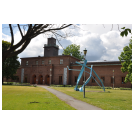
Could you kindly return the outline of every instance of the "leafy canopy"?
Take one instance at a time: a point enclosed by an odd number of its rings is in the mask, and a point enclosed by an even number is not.
[[[129,33],[131,33],[131,29],[127,28],[126,27],[126,30],[124,26],[123,28],[120,28],[124,30],[119,34],[123,37],[125,36],[123,35],[127,36],[129,31]]]
[[[11,57],[6,59],[6,60],[2,62],[2,78],[5,77],[8,79],[9,78],[16,79],[14,75],[15,73],[16,75],[16,72],[19,66],[20,66],[20,62],[17,60],[18,58],[17,54],[16,56]],[[10,42],[9,42],[2,40],[2,51],[5,50],[7,50],[10,46],[11,45]]]
[[[125,82],[131,82],[132,84],[132,39],[130,39],[130,41],[129,46],[125,46],[123,49],[123,53],[122,51],[120,57],[118,57],[121,62],[122,65],[121,70],[123,73],[127,71],[128,73],[125,78]]]
[[[66,55],[70,55],[73,54],[71,55],[81,60],[84,58],[84,55],[81,55],[82,52],[80,52],[80,45],[72,44],[68,46],[67,46],[65,50],[64,48],[63,54]]]

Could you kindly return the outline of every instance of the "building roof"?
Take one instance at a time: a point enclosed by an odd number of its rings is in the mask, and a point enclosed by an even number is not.
[[[86,65],[88,66],[92,65],[97,66],[105,65],[103,66],[108,65],[121,65],[121,62],[119,61],[88,61]],[[80,66],[80,65],[75,63],[71,63],[71,66]]]
[[[24,57],[19,59],[31,59],[36,58],[34,59],[43,58],[47,58],[60,57],[71,57],[77,59],[79,61],[81,60],[77,58],[70,55],[57,55],[59,56],[54,56],[46,57],[42,56],[34,57]]]

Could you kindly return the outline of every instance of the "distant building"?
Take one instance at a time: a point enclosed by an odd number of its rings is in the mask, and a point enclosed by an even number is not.
[[[21,58],[21,65],[19,69],[17,71],[16,76],[18,76],[18,80],[10,80],[12,79],[6,80],[4,77],[4,81],[15,81],[27,83],[36,84],[47,84],[45,85],[54,84],[76,85],[77,78],[79,74],[79,71],[74,71],[70,70],[70,72],[67,68],[67,66],[72,69],[81,69],[81,65],[75,64],[76,61],[80,61],[79,59],[69,55],[58,55],[58,52],[59,48],[56,44],[56,39],[54,38],[48,38],[48,43],[43,47],[44,49],[44,56],[33,57]],[[124,79],[127,73],[122,73],[121,70],[121,65],[120,61],[105,61],[101,62],[87,62],[87,66],[91,67],[93,64],[93,68],[98,75],[100,77],[104,84],[104,86],[113,86],[113,69],[114,71],[114,87],[132,87],[132,85],[130,82],[126,83],[124,83]],[[91,79],[89,83],[87,85],[93,86],[97,86],[97,83],[93,80],[95,79]],[[84,79],[83,75],[82,77],[79,84],[82,85],[83,83],[83,77]],[[87,80],[88,76],[90,75],[86,73],[85,75]],[[86,71],[91,72],[86,68],[85,67]],[[94,76],[96,80],[96,75],[95,77],[93,73],[93,78]]]

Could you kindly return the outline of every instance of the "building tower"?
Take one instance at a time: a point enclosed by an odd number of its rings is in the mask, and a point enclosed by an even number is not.
[[[56,39],[52,37],[50,38],[48,38],[48,43],[44,45],[43,49],[44,47],[44,57],[57,56],[58,56],[59,45],[58,47],[56,44]]]

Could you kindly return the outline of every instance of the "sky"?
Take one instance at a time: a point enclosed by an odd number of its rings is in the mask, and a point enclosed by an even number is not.
[[[60,33],[62,33],[66,31],[67,33],[69,32],[73,35],[69,37],[60,41],[60,45],[58,42],[55,44],[59,45],[59,54],[60,56],[63,52],[63,48],[65,48],[69,45],[73,44],[80,45],[80,50],[83,55],[83,51],[86,47],[87,51],[86,58],[89,61],[105,61],[103,60],[112,61],[118,61],[118,58],[123,50],[123,47],[127,46],[129,44],[129,40],[131,37],[131,33],[130,35],[129,33],[127,37],[121,37],[120,34],[120,30],[121,32],[123,27],[130,28],[132,31],[132,24],[119,24],[119,27],[117,24],[113,24],[113,28],[111,24],[77,24],[75,28],[71,27],[61,30]],[[31,40],[31,41],[27,48],[21,53],[17,56],[19,56],[19,61],[21,61],[20,58],[27,57],[32,57],[43,56],[44,54],[44,47],[43,49],[44,44],[47,44],[47,39],[48,37],[44,35],[46,34],[42,34]],[[3,24],[2,27],[2,40],[8,41],[11,42],[11,37],[9,29],[7,24]],[[20,41],[21,37],[20,33],[17,28],[14,28],[15,40],[14,44],[15,44]]]

